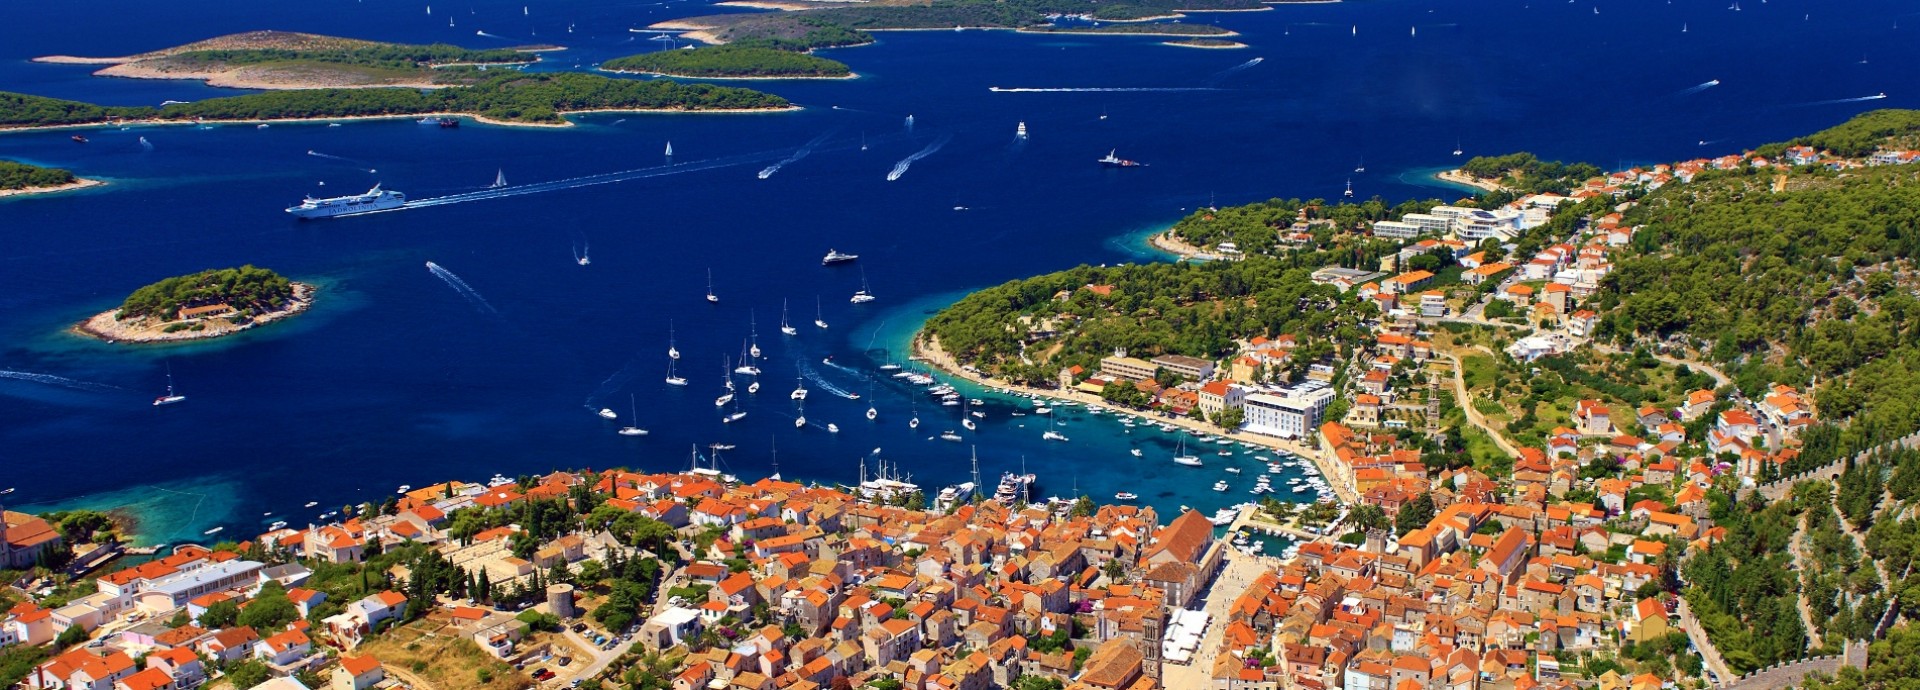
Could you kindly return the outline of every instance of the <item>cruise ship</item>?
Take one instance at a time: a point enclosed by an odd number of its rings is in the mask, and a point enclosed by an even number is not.
[[[286,212],[302,220],[366,213],[401,208],[406,202],[406,196],[402,192],[382,191],[377,183],[372,189],[362,194],[321,199],[308,197],[300,205],[288,208]]]

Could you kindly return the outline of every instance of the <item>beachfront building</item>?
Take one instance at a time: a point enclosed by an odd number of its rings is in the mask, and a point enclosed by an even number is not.
[[[61,534],[44,519],[30,514],[6,511],[0,507],[0,569],[11,569],[22,570],[33,567],[44,553],[59,546],[62,541]]]
[[[1212,381],[1201,386],[1197,393],[1197,407],[1204,413],[1210,416],[1217,414],[1228,408],[1238,408],[1244,405],[1245,390],[1229,381]]]
[[[1143,380],[1152,379],[1157,366],[1151,362],[1126,356],[1125,349],[1115,351],[1114,355],[1101,359],[1100,372],[1107,377],[1118,378],[1130,380]]]
[[[1158,368],[1162,368],[1188,381],[1205,381],[1212,378],[1216,367],[1213,362],[1204,359],[1179,355],[1163,355],[1153,359],[1152,364]]]
[[[1424,232],[1421,226],[1402,221],[1390,221],[1384,220],[1373,223],[1373,232],[1376,237],[1395,239],[1411,239],[1418,236]]]
[[[1244,429],[1254,433],[1292,439],[1306,438],[1318,427],[1327,407],[1335,397],[1335,392],[1328,384],[1318,381],[1308,381],[1277,393],[1251,393],[1244,397]]]

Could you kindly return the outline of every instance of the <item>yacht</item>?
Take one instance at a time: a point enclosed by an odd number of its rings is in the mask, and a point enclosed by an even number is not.
[[[1130,160],[1118,158],[1116,148],[1106,156],[1096,161],[1105,167],[1127,168],[1138,167],[1145,167],[1145,164]]]
[[[797,428],[804,428],[806,424],[806,418],[802,415],[796,418],[794,426]]]
[[[1224,492],[1228,491],[1228,483],[1223,480],[1216,482],[1212,489],[1218,492]]]
[[[961,436],[952,430],[945,430],[938,437],[942,440],[956,442],[963,440]]]
[[[790,399],[798,401],[803,401],[807,398],[809,391],[804,386],[804,379],[797,376],[797,387],[790,395]]]
[[[607,408],[602,408],[597,413],[601,418],[610,420],[617,419],[617,413]]]
[[[1016,136],[1023,139],[1028,136],[1026,125],[1023,120],[1017,124]]]
[[[1188,466],[1201,466],[1202,462],[1198,456],[1187,454],[1184,449],[1184,436],[1180,441],[1180,445],[1176,455],[1173,460],[1177,464]]]
[[[851,304],[862,304],[874,301],[875,297],[870,293],[866,278],[862,270],[862,288],[853,295],[850,299]]]
[[[1135,457],[1143,457],[1143,453],[1141,449],[1137,448],[1134,448],[1130,450],[1131,455]]]
[[[841,263],[851,262],[858,259],[858,255],[854,254],[842,253],[831,249],[822,261],[822,265],[831,265]]]
[[[827,430],[831,433],[839,433],[839,428],[836,424],[830,423],[827,426]]]
[[[318,501],[309,501],[302,507],[309,508],[314,507],[318,505]],[[12,491],[10,490],[7,492],[9,493]]]
[[[1131,492],[1122,491],[1115,494],[1115,499],[1121,501],[1130,501],[1138,499],[1138,495]]]
[[[1225,469],[1228,473],[1235,474],[1241,474],[1241,468],[1237,467],[1229,467]]]
[[[406,195],[400,192],[384,191],[377,184],[364,194],[318,199],[309,196],[299,205],[287,208],[286,212],[302,220],[343,216],[395,209],[406,205]]]

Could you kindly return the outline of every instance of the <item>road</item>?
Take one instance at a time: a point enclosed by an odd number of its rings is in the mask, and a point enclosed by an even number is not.
[[[1457,404],[1464,413],[1468,423],[1490,436],[1497,446],[1511,457],[1518,458],[1520,454],[1518,448],[1506,438],[1500,430],[1493,428],[1476,408],[1464,382],[1462,362],[1458,357],[1449,353],[1437,353],[1452,363],[1453,369],[1452,381]]]
[[[594,650],[595,658],[568,677],[569,683],[573,680],[584,680],[597,677],[615,659],[626,652],[634,644],[635,639],[631,638],[605,651],[599,650],[592,642],[569,629],[563,634],[581,649]]]
[[[1230,547],[1226,547],[1222,571],[1207,590],[1204,609],[1209,616],[1209,626],[1192,662],[1186,665],[1168,663],[1163,666],[1161,688],[1212,688],[1211,672],[1223,637],[1226,619],[1234,600],[1252,584],[1266,568],[1258,558],[1246,555]]]

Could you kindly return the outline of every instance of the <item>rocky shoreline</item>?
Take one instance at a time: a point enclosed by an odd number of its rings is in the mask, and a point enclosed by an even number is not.
[[[77,334],[117,344],[146,344],[179,342],[217,338],[245,331],[304,312],[311,308],[318,288],[314,285],[296,282],[292,284],[293,296],[284,308],[256,316],[244,324],[234,324],[223,318],[208,319],[198,322],[208,326],[203,330],[180,330],[169,332],[164,331],[167,326],[184,322],[153,322],[150,318],[131,322],[123,322],[115,318],[118,308],[108,310],[75,324],[70,330]]]

